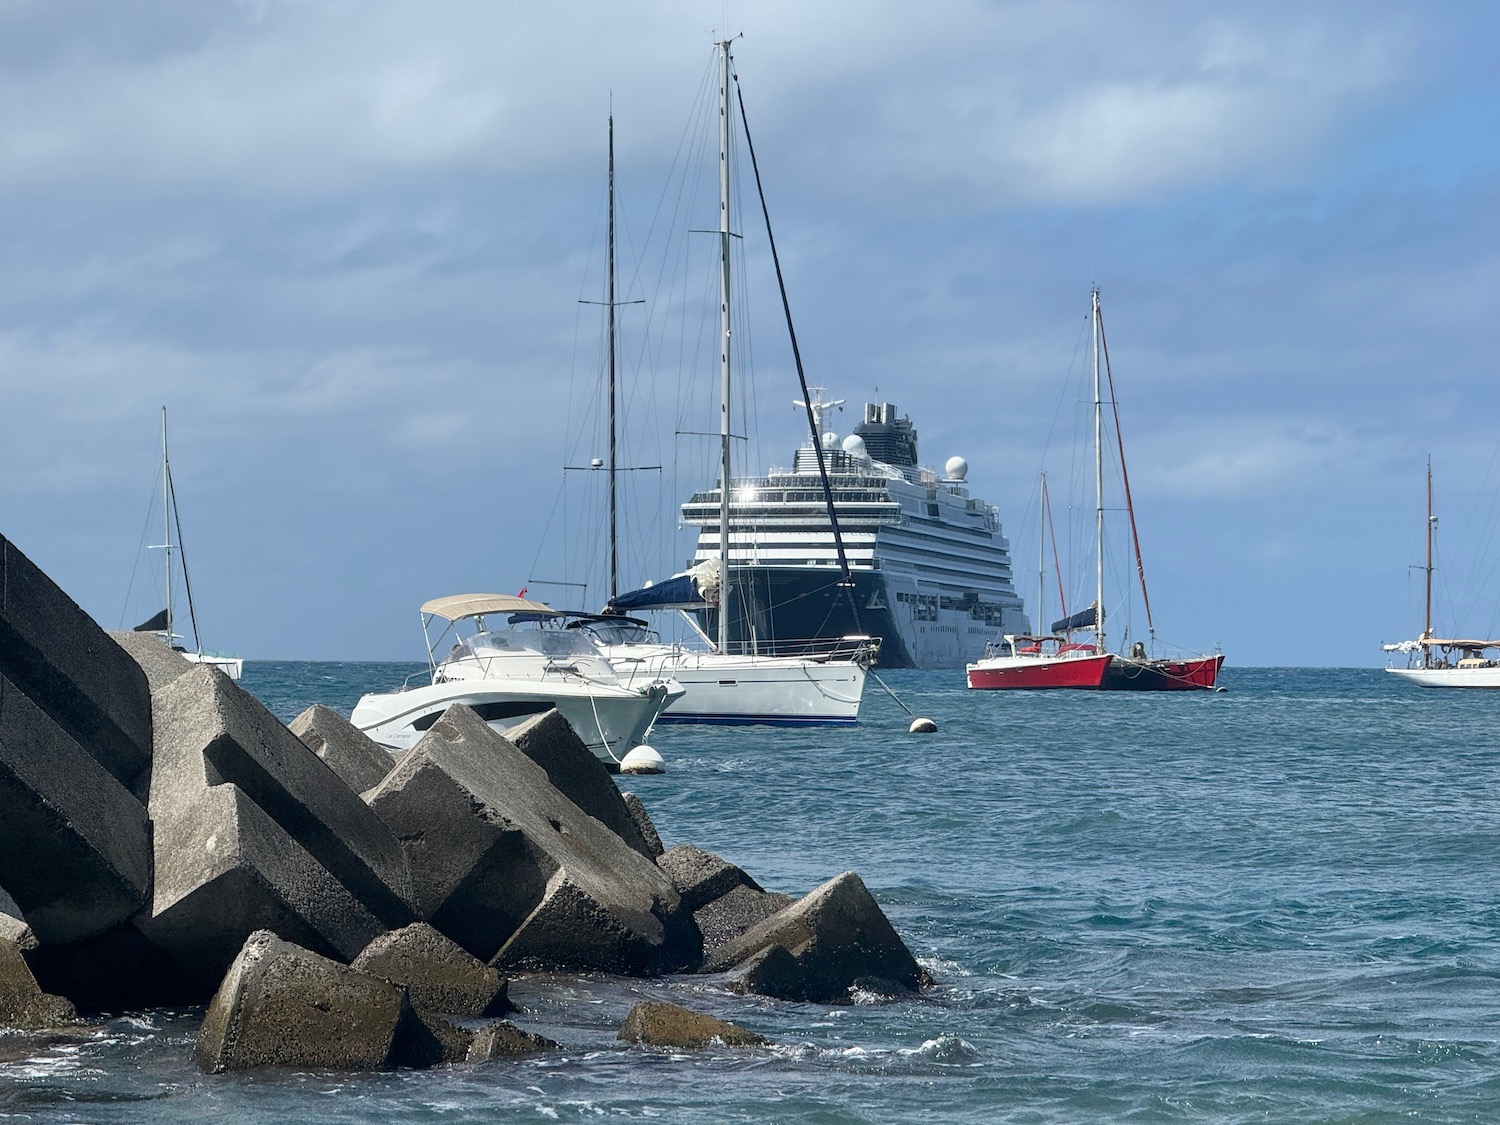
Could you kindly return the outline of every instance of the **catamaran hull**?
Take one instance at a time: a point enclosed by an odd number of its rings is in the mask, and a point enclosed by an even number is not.
[[[1101,690],[1154,691],[1169,691],[1214,690],[1216,678],[1224,659],[1222,654],[1215,655],[1181,660],[1136,660],[1116,655],[1107,670],[1100,686]]]
[[[1099,689],[1113,658],[1111,654],[1071,657],[1006,656],[986,659],[967,666],[968,686],[972,689],[992,690],[999,689],[1033,690],[1046,689]]]
[[[193,663],[210,666],[217,668],[232,680],[237,681],[241,679],[243,664],[242,658],[184,651],[180,653],[184,658]]]
[[[1421,687],[1446,688],[1500,689],[1500,664],[1492,664],[1481,667],[1409,668],[1388,667],[1386,671]]]
[[[627,687],[633,679],[670,677],[685,689],[683,695],[668,705],[658,720],[663,723],[796,726],[849,725],[856,724],[866,677],[865,668],[852,661],[806,661],[748,658],[742,662],[716,662],[687,652],[673,658],[642,660],[634,664],[610,652],[611,664]]]
[[[571,685],[538,684],[536,690],[484,688],[482,681],[452,681],[392,693],[371,693],[362,697],[351,715],[352,724],[385,748],[401,752],[412,748],[450,706],[461,703],[473,708],[494,730],[503,733],[548,710],[556,708],[595,755],[610,765],[644,741],[674,692],[662,683],[651,684],[638,691],[619,688],[579,691]]]

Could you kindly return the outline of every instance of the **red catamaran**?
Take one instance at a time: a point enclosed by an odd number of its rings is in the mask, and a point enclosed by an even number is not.
[[[1096,598],[1094,604],[1080,613],[1053,624],[1053,632],[1070,633],[1073,629],[1093,628],[1095,653],[1108,654],[1105,636],[1104,585],[1103,405],[1100,366],[1108,380],[1126,509],[1129,517],[1134,558],[1149,630],[1154,646],[1155,632],[1147,590],[1119,422],[1119,414],[1103,326],[1098,287],[1092,289],[1091,314],[1093,373],[1095,477]],[[1212,690],[1225,656],[1219,653],[1174,657],[1156,657],[1150,654],[1145,643],[1136,640],[1125,655],[1113,654],[1099,687],[1103,690],[1161,691]]]

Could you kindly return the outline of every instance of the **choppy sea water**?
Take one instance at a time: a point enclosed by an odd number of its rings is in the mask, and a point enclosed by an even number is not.
[[[1225,694],[1182,696],[1068,693],[968,693],[958,673],[885,673],[907,704],[941,724],[936,736],[908,736],[906,717],[872,682],[858,728],[832,731],[667,727],[653,738],[671,772],[623,782],[642,796],[667,843],[694,842],[739,863],[769,888],[798,894],[846,868],[859,871],[918,957],[941,982],[918,1001],[821,1006],[735,998],[701,981],[534,978],[513,984],[522,1024],[561,1042],[560,1053],[439,1071],[365,1075],[306,1072],[204,1077],[189,1059],[199,1012],[156,1012],[103,1019],[71,1041],[36,1047],[0,1038],[0,1119],[57,1122],[446,1122],[636,1119],[666,1122],[1441,1122],[1500,1121],[1500,694],[1421,691],[1373,670],[1228,670]],[[631,1002],[649,995],[712,1011],[768,1035],[777,1047],[678,1054],[625,1047],[612,1037]],[[404,665],[249,663],[243,683],[285,719],[313,701],[347,712],[361,691],[399,683]]]

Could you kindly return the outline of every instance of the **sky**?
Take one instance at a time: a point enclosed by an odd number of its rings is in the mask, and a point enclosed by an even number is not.
[[[1499,8],[1475,3],[948,2],[500,3],[307,0],[2,0],[0,13],[0,530],[108,629],[141,621],[162,405],[170,410],[173,471],[204,642],[255,659],[420,660],[419,603],[450,592],[497,591],[599,601],[599,475],[564,471],[603,454],[597,410],[600,300],[607,116],[615,114],[621,225],[622,325],[630,454],[664,467],[633,478],[626,536],[630,584],[682,564],[692,537],[674,532],[675,506],[713,478],[700,440],[674,430],[711,428],[717,373],[687,344],[690,301],[657,276],[674,251],[700,273],[714,216],[672,202],[717,39],[730,34],[809,378],[852,404],[832,425],[847,432],[867,398],[893,402],[917,424],[924,463],[965,456],[973,493],[997,505],[1016,552],[1020,593],[1035,589],[1037,477],[1074,465],[1080,329],[1099,285],[1158,633],[1242,665],[1380,665],[1379,645],[1420,629],[1426,458],[1431,456],[1439,522],[1439,629],[1500,633],[1497,301],[1500,290]],[[802,432],[774,283],[745,209],[747,468],[786,463]],[[589,592],[548,585],[584,573]]]

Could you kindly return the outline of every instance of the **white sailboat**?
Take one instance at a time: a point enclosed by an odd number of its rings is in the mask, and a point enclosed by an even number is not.
[[[728,640],[729,606],[735,588],[729,564],[731,465],[731,239],[729,41],[719,42],[720,186],[718,236],[720,247],[720,462],[719,466],[720,526],[717,566],[674,576],[672,580],[624,594],[617,593],[617,555],[615,545],[615,396],[613,164],[611,155],[609,323],[610,399],[610,598],[603,617],[584,623],[625,682],[672,678],[686,691],[665,709],[661,722],[796,725],[852,724],[857,721],[868,665],[872,662],[876,644],[867,636],[792,654],[760,651],[733,652]],[[718,606],[717,637],[710,641],[685,612],[702,644],[665,643],[640,620],[618,616],[632,612],[698,609]]]
[[[240,657],[230,654],[207,651],[202,647],[182,540],[180,521],[170,467],[168,446],[167,411],[163,405],[161,415],[162,485],[163,499],[163,542],[147,548],[162,551],[164,560],[164,608],[148,620],[135,627],[134,631],[155,633],[165,643],[191,662],[216,667],[235,681],[241,678],[244,663]],[[193,644],[190,648],[185,644],[187,638],[176,631],[177,619],[174,597],[174,552],[179,556]],[[178,540],[173,540],[174,526]]]
[[[1434,513],[1431,463],[1429,458],[1427,470],[1427,498],[1424,629],[1419,638],[1381,646],[1384,652],[1405,654],[1408,662],[1404,667],[1388,666],[1386,671],[1421,687],[1500,688],[1500,660],[1487,657],[1485,652],[1500,651],[1500,640],[1441,638],[1435,637],[1432,620],[1433,543],[1438,520]]]

